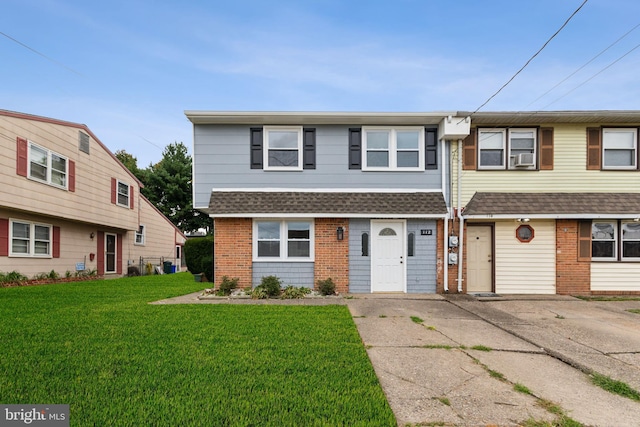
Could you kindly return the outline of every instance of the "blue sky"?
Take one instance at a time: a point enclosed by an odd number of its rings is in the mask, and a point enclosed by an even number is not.
[[[178,140],[192,147],[192,128],[183,110],[358,111],[424,111],[475,110],[506,82],[577,9],[584,0],[366,0],[270,1],[160,0],[3,0],[0,22],[0,80],[0,108],[86,124],[113,152],[123,149],[137,157],[140,168],[160,160],[163,147]],[[640,109],[640,47],[640,27],[640,3],[636,0],[589,0],[577,15],[532,63],[481,111]],[[635,29],[582,69],[583,65],[631,30]]]

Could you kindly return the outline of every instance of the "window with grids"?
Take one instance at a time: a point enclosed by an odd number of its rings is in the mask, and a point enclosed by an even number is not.
[[[424,156],[424,129],[411,127],[388,128],[384,127],[364,127],[363,132],[363,170],[425,170]]]
[[[117,204],[121,206],[129,208],[130,207],[129,194],[130,189],[129,184],[119,181],[117,183]]]
[[[640,261],[640,222],[634,221],[593,221],[592,226],[591,244],[592,246],[592,259],[596,260],[615,261]]]
[[[313,257],[313,222],[304,220],[267,220],[254,222],[254,258],[258,260],[311,260]]]
[[[13,220],[10,223],[10,256],[40,257],[51,257],[52,237],[52,226],[44,224],[39,224]]]
[[[144,245],[145,241],[145,226],[140,224],[138,229],[135,233],[135,244],[138,245]]]
[[[264,160],[265,170],[302,170],[302,127],[280,127],[264,126]]]
[[[65,157],[37,145],[33,143],[29,142],[29,170],[28,174],[29,178],[36,180],[55,186],[66,189],[67,187],[67,171],[68,159]]]

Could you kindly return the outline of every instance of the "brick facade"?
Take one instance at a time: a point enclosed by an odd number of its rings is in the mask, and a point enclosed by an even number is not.
[[[249,218],[219,218],[215,220],[214,237],[214,248],[215,252],[214,271],[215,283],[220,283],[223,276],[227,276],[231,278],[239,278],[239,288],[250,287],[252,284],[252,220]]]
[[[567,295],[590,295],[590,262],[578,261],[578,226],[579,222],[576,220],[559,220],[556,220],[556,294]]]
[[[445,244],[443,239],[444,229],[444,220],[438,220],[437,225],[437,282],[436,293],[444,293],[444,268],[448,268],[448,294],[458,293],[458,265],[448,265],[448,252],[457,252],[459,248],[454,248],[450,251],[447,244],[447,248],[445,251]],[[449,220],[448,229],[449,235],[455,235],[459,236],[459,221],[457,220]],[[466,245],[463,245],[463,253],[457,261],[466,263]],[[466,279],[466,270],[463,270],[463,288],[462,293],[466,292],[465,277]],[[466,230],[466,222],[465,224],[465,232]]]
[[[324,280],[331,278],[336,285],[336,291],[342,293],[348,292],[349,276],[349,221],[346,219],[334,218],[317,218],[315,221],[315,263],[314,284],[319,280]],[[337,240],[337,227],[342,227],[344,231],[344,236],[342,241]]]

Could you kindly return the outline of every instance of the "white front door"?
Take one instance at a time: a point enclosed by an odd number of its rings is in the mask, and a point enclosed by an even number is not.
[[[371,271],[371,288],[372,292],[405,292],[406,263],[405,244],[405,221],[397,220],[372,220],[371,225],[372,243],[371,247],[372,257],[371,262],[372,266]]]

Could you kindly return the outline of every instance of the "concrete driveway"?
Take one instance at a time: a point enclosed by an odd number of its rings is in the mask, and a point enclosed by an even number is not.
[[[465,295],[458,296],[422,295],[351,295],[346,301],[371,360],[399,424],[475,426],[484,425],[517,426],[528,420],[553,422],[559,416],[545,408],[553,404],[573,419],[587,426],[640,426],[640,402],[609,393],[592,384],[588,372],[596,372],[626,383],[640,391],[640,315],[625,310],[640,309],[640,301],[610,302],[589,302],[569,297],[512,296],[503,298],[477,298]]]

